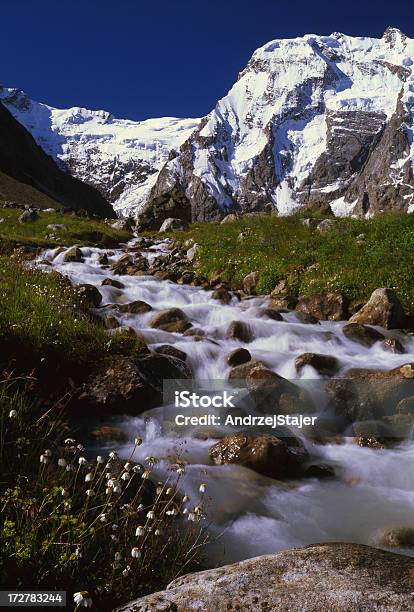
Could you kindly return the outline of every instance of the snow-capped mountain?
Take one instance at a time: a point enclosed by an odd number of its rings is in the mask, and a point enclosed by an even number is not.
[[[178,149],[199,123],[200,119],[181,119],[171,118],[151,119],[139,122],[114,118],[108,111],[93,111],[77,107],[63,110],[33,101],[22,90],[0,87],[0,100],[23,126],[32,134],[36,141],[58,164],[61,168],[83,181],[97,188],[112,205],[118,214],[127,215],[134,212],[144,202],[152,187],[160,170],[168,159],[171,150]]]
[[[309,204],[329,204],[337,215],[358,214],[370,215],[382,210],[414,211],[414,41],[396,29],[390,27],[382,38],[354,37],[336,33],[329,36],[307,35],[296,39],[274,40],[256,51],[228,94],[218,102],[214,110],[203,119],[158,119],[136,122],[116,119],[107,112],[81,109],[59,110],[31,101],[19,90],[0,89],[0,98],[14,115],[33,135],[38,143],[69,172],[100,189],[120,214],[136,214],[143,227],[158,227],[166,217],[177,216],[187,220],[214,220],[234,210],[242,212],[273,209],[284,215]]]
[[[158,225],[161,217],[175,215],[194,220],[215,219],[233,210],[252,211],[273,207],[282,215],[311,203],[329,203],[336,214],[369,214],[393,208],[410,212],[414,210],[413,162],[414,158],[413,129],[414,99],[414,42],[396,29],[389,28],[381,39],[347,36],[336,33],[329,36],[308,35],[290,40],[274,40],[256,51],[232,88],[181,147],[179,155],[166,164],[159,175],[144,209],[140,214],[143,225]]]

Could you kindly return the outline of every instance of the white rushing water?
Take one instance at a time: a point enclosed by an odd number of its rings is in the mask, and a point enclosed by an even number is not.
[[[162,425],[163,411],[155,408],[145,417],[126,417],[119,423],[132,439],[118,449],[121,456],[129,457],[135,435],[142,435],[144,442],[134,455],[134,460],[143,461],[149,454],[161,459],[154,473],[162,478],[166,473],[166,459],[179,455],[188,463],[182,489],[197,503],[199,482],[207,484],[208,513],[212,534],[221,535],[210,547],[210,555],[215,562],[223,563],[317,542],[345,541],[375,544],[381,530],[396,527],[414,527],[414,444],[408,441],[396,448],[384,450],[362,448],[352,443],[308,446],[315,462],[333,466],[338,477],[329,480],[305,479],[290,483],[275,481],[236,465],[212,466],[207,453],[215,441],[195,438],[190,427],[181,436],[164,434]],[[42,269],[50,270],[51,266],[41,264],[42,259],[52,262],[52,268],[69,276],[74,284],[89,283],[98,287],[103,297],[103,304],[122,304],[141,299],[153,306],[153,311],[140,315],[115,313],[121,324],[134,328],[144,336],[150,348],[169,343],[186,352],[196,380],[225,379],[230,371],[225,358],[231,350],[244,345],[240,341],[225,339],[230,321],[239,320],[249,325],[254,339],[247,345],[250,353],[280,375],[298,382],[321,378],[309,365],[297,376],[294,365],[295,358],[306,351],[336,356],[340,363],[339,376],[352,366],[387,370],[405,363],[414,362],[414,339],[398,332],[381,330],[384,335],[398,338],[404,345],[406,354],[387,353],[378,342],[369,349],[347,339],[341,330],[343,323],[327,321],[308,325],[299,322],[294,312],[283,314],[284,321],[276,321],[261,317],[258,310],[267,303],[267,298],[259,297],[239,302],[236,298],[227,306],[213,299],[210,290],[159,280],[150,276],[116,276],[98,263],[99,254],[108,253],[110,263],[117,260],[125,251],[109,251],[93,248],[82,248],[84,263],[64,263],[64,254],[51,249],[42,254],[37,263]],[[206,339],[197,342],[191,337],[150,328],[147,323],[155,313],[172,307],[180,307],[194,326],[204,331]],[[119,280],[126,286],[123,290],[101,285],[102,280],[108,277]]]

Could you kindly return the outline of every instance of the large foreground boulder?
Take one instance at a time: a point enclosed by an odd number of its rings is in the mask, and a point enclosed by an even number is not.
[[[366,305],[361,308],[358,312],[351,317],[350,323],[357,323],[362,324],[377,325],[387,329],[398,329],[403,328],[406,320],[406,316],[403,308],[399,300],[396,295],[392,290],[384,288],[379,288],[374,291]]]
[[[186,575],[171,582],[166,590],[146,596],[119,608],[117,612],[149,612],[161,610],[168,612],[219,612],[237,611],[248,612],[363,612],[407,612],[414,609],[414,559],[358,544],[336,543],[310,545],[309,546],[258,557],[211,570]]]

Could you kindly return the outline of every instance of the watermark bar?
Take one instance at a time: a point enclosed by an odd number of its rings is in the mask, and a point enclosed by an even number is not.
[[[39,591],[0,591],[0,608],[11,607],[66,607],[66,591]]]

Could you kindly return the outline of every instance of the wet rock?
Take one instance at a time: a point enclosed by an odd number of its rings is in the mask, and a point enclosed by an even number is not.
[[[357,323],[349,323],[343,327],[342,331],[347,338],[364,346],[371,347],[374,343],[385,339],[385,336],[378,331],[373,328],[366,325],[361,324]]]
[[[73,246],[67,250],[63,257],[63,261],[66,263],[75,262],[83,262],[84,259],[80,248],[76,246]]]
[[[37,211],[33,210],[26,210],[19,216],[18,221],[23,224],[24,223],[32,222],[38,219],[39,217]]]
[[[249,391],[250,396],[257,410],[267,413],[274,413],[279,407],[281,396],[285,396],[285,406],[286,404],[286,396],[299,396],[299,388],[288,380],[263,366],[259,365],[248,372],[246,376],[246,385]]]
[[[298,474],[300,466],[308,457],[307,451],[299,439],[293,437],[287,438],[280,438],[271,435],[249,436],[242,433],[238,433],[224,438],[215,444],[209,451],[210,458],[215,465],[236,464],[242,465],[268,477],[279,479],[292,477]]]
[[[183,351],[179,349],[172,345],[163,345],[153,349],[156,351],[155,352],[174,357],[182,361],[186,361],[187,357],[187,354]]]
[[[98,261],[101,266],[108,266],[109,264],[108,254],[104,253],[100,255],[99,254]]]
[[[124,289],[125,287],[125,285],[121,282],[110,278],[106,278],[102,281],[101,285],[104,286],[111,286],[118,289]]]
[[[310,297],[300,297],[295,310],[314,316],[319,320],[329,320],[338,321],[348,319],[348,301],[341,293],[328,292],[314,295]]]
[[[390,548],[414,548],[414,528],[410,526],[403,527],[395,527],[386,530],[377,536],[374,543],[375,545]]]
[[[166,355],[153,353],[136,357],[128,357],[120,356],[113,358],[109,365],[104,366],[102,370],[94,373],[83,387],[72,409],[102,416],[117,414],[139,414],[161,403],[162,399],[164,379],[188,379],[192,377],[191,369],[182,361]]]
[[[128,441],[128,436],[126,432],[121,429],[117,427],[107,426],[102,426],[91,432],[92,437],[99,443],[105,443],[113,441],[119,443],[124,443]]]
[[[191,325],[183,311],[178,308],[173,308],[157,313],[149,322],[150,327],[159,329],[169,332],[184,333]]]
[[[305,324],[319,324],[319,320],[314,316],[305,312],[297,311],[296,314],[297,319],[300,323]]]
[[[394,414],[392,415],[388,415],[383,417],[383,421],[389,426],[392,432],[392,436],[395,438],[405,439],[410,438],[412,432],[414,427],[414,414]]]
[[[103,416],[109,416],[115,414],[138,414],[152,406],[156,405],[159,395],[154,388],[145,381],[134,360],[126,357],[119,357],[111,361],[110,365],[92,376],[84,386],[78,400],[78,405],[82,411]]]
[[[228,380],[234,382],[245,382],[248,375],[251,371],[260,366],[264,367],[262,362],[257,360],[252,360],[241,365],[233,367],[228,376]]]
[[[358,312],[351,317],[350,323],[354,323],[376,325],[380,326],[386,329],[398,329],[403,328],[406,320],[406,316],[402,306],[396,295],[391,289],[381,288],[374,291],[366,305],[361,308]]]
[[[227,288],[228,287],[223,286],[219,286],[214,290],[212,294],[212,298],[218,300],[223,304],[228,304],[230,303],[232,298],[230,293]]]
[[[119,335],[123,335],[128,336],[132,338],[136,338],[137,337],[137,333],[136,332],[132,327],[128,326],[119,326],[119,327],[112,329],[108,329],[108,334],[117,336]]]
[[[191,336],[204,337],[205,335],[205,333],[203,329],[196,327],[191,327],[185,331],[183,335],[186,336]]]
[[[307,478],[315,478],[319,479],[334,478],[335,476],[335,471],[333,467],[328,465],[322,464],[316,464],[307,467],[302,475]]]
[[[278,310],[274,308],[264,308],[260,310],[260,315],[264,317],[267,317],[273,320],[278,321],[284,321],[283,317],[282,316]]]
[[[162,224],[159,230],[159,232],[184,231],[184,225],[181,219],[175,218],[167,218]]]
[[[163,591],[146,596],[119,608],[116,612],[144,612],[160,610],[171,612],[184,612],[205,610],[219,612],[298,612],[302,611],[311,612],[381,612],[390,611],[407,612],[414,608],[414,598],[411,578],[414,570],[414,562],[412,558],[358,544],[330,543],[312,545],[257,557],[211,570],[189,574],[175,580]],[[199,602],[209,602],[206,606]]]
[[[270,308],[294,310],[298,302],[298,298],[292,294],[287,294],[285,295],[275,296],[271,295],[271,300],[269,304]]]
[[[226,360],[227,364],[233,367],[238,366],[251,361],[251,354],[247,349],[243,348],[238,348],[231,352],[227,355]]]
[[[410,414],[414,415],[414,395],[412,395],[402,399],[397,405],[396,408],[396,412],[400,414]],[[413,390],[414,392],[414,387]]]
[[[243,288],[244,292],[248,295],[256,295],[256,290],[259,280],[259,273],[255,271],[254,271],[245,276],[243,280]]]
[[[336,220],[332,219],[325,219],[319,223],[318,224],[316,228],[320,233],[327,233],[337,228]]]
[[[295,367],[297,372],[300,373],[304,366],[312,366],[319,374],[326,375],[333,375],[339,368],[339,363],[336,357],[333,356],[307,352],[300,355],[295,359]]]
[[[102,301],[102,296],[100,292],[94,285],[88,284],[83,284],[76,286],[76,291],[79,297],[82,304],[83,305],[89,308],[97,308],[101,305]]]
[[[126,304],[118,305],[118,312],[122,313],[131,314],[143,314],[148,312],[152,310],[152,306],[145,302],[140,300],[137,300]]]
[[[402,344],[398,339],[394,338],[387,338],[381,342],[381,344],[385,350],[397,354],[402,354],[406,352],[404,347]]]
[[[114,316],[110,315],[107,315],[103,317],[103,321],[106,328],[109,329],[114,329],[120,326],[120,324],[118,320]]]
[[[234,321],[230,323],[225,336],[230,339],[238,340],[245,343],[249,343],[253,339],[251,331],[248,325],[241,321]]]
[[[186,272],[178,279],[177,283],[180,284],[188,284],[192,283],[194,277],[194,273],[192,272]]]

